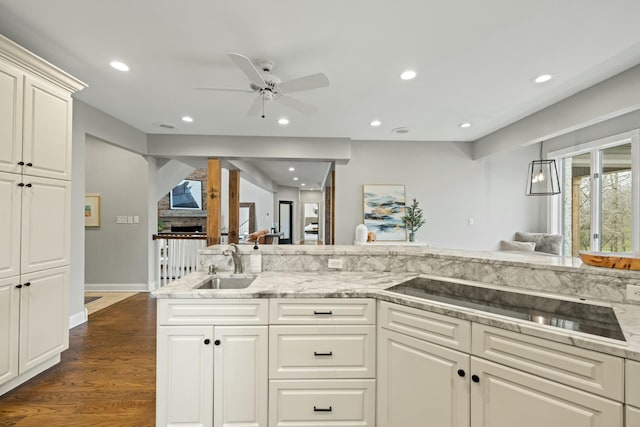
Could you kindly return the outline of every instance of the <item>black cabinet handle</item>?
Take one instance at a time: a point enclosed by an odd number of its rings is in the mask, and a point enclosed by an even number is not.
[[[25,166],[29,167],[32,167],[34,165],[30,162],[25,164],[27,165]]]
[[[25,164],[25,162],[23,161],[21,161],[17,163],[19,166],[24,166]]]
[[[214,345],[219,346],[221,343],[221,341],[219,340],[215,340],[214,343]]]
[[[471,378],[473,382],[478,383],[480,382],[480,380],[479,376],[475,375],[471,375],[473,376]]]
[[[210,339],[205,339],[204,342],[205,346],[206,345],[210,344]]]
[[[320,352],[315,352],[314,350],[314,356],[332,356],[332,351],[326,353]]]
[[[24,187],[26,185],[23,183],[18,183],[17,185],[20,187]]]
[[[457,372],[457,374],[461,377],[465,377],[466,374],[464,370],[463,369],[459,369]]]
[[[318,311],[314,310],[314,315],[332,315],[332,311]]]
[[[31,188],[32,186],[32,184],[30,183],[26,184],[25,185],[25,186]]]
[[[22,284],[18,284],[17,286],[16,284],[16,288],[20,289],[21,288],[24,286]]]
[[[28,287],[32,285],[31,284],[30,282],[26,282],[25,284],[24,282],[24,286]]]
[[[314,412],[332,412],[332,408],[330,405],[329,408],[317,408],[315,405],[314,408]]]

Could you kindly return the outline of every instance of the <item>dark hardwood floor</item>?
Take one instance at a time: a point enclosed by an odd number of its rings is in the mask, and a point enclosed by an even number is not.
[[[70,348],[63,353],[62,362],[19,387],[0,397],[0,426],[45,426],[50,427],[65,426],[155,426],[155,389],[156,301],[146,293],[140,293],[91,315],[88,322],[70,330]]]

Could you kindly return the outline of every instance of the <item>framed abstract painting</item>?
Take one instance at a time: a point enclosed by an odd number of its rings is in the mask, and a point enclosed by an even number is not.
[[[406,228],[401,218],[405,215],[405,185],[375,184],[363,184],[363,195],[364,223],[369,232],[374,232],[377,240],[394,241],[406,241]]]

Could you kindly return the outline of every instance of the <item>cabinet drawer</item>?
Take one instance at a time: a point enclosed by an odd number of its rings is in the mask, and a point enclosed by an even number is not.
[[[375,324],[375,301],[370,299],[333,298],[335,299],[270,299],[270,324]]]
[[[270,326],[269,346],[270,378],[375,378],[375,326],[320,325],[322,326]]]
[[[360,427],[375,426],[375,380],[336,380],[292,381],[274,380],[270,382],[269,395],[269,427],[289,427],[356,426]]]
[[[268,321],[268,301],[264,299],[237,299],[233,300],[211,299],[158,299],[158,305],[157,316],[159,325],[256,325],[261,324],[266,325]]]
[[[640,427],[640,408],[638,408],[630,406],[626,406],[626,427]]]
[[[626,360],[626,378],[625,382],[626,386],[625,402],[628,404],[633,405],[640,408],[640,362],[630,360]]]
[[[488,326],[474,323],[472,338],[472,353],[483,358],[497,362],[507,366],[527,372],[583,390],[622,402],[623,398],[624,370],[623,359],[600,353]]]
[[[470,346],[471,323],[465,320],[391,303],[380,301],[379,306],[379,325],[383,328],[405,334],[410,336],[464,352],[470,352]]]

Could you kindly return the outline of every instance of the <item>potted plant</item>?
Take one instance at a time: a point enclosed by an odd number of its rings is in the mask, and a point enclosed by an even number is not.
[[[411,206],[406,207],[406,214],[402,218],[403,222],[409,231],[409,241],[414,243],[415,239],[415,234],[417,231],[426,221],[423,217],[423,209],[419,207],[416,199],[414,198]]]

